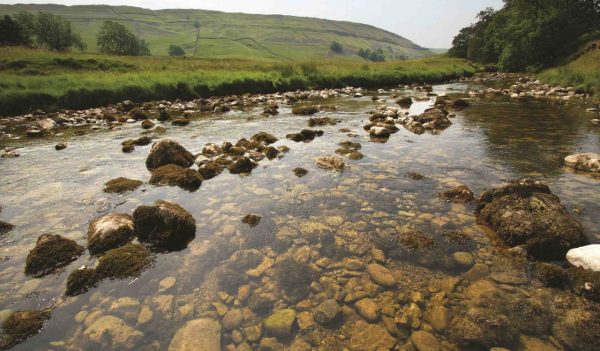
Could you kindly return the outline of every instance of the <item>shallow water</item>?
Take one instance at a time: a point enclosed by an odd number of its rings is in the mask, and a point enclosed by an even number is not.
[[[572,172],[563,166],[564,156],[580,152],[600,152],[600,128],[590,123],[591,117],[579,106],[559,106],[536,100],[516,101],[502,97],[474,99],[471,107],[457,113],[452,126],[438,135],[416,135],[403,128],[385,143],[373,143],[362,128],[376,104],[367,96],[359,99],[341,97],[315,101],[319,104],[337,106],[337,112],[319,113],[341,120],[336,126],[317,127],[326,133],[307,144],[286,140],[284,135],[307,128],[307,117],[293,116],[289,108],[281,107],[279,116],[263,118],[259,108],[218,115],[202,115],[185,127],[170,127],[162,138],[175,139],[193,153],[200,152],[206,142],[234,141],[261,131],[268,131],[281,139],[274,146],[287,145],[291,150],[280,159],[262,161],[250,176],[243,177],[226,173],[203,183],[198,191],[188,192],[175,187],[156,187],[146,184],[132,193],[114,195],[102,193],[103,183],[120,176],[147,181],[151,177],[144,164],[150,146],[138,147],[130,154],[121,153],[121,141],[139,136],[140,124],[129,124],[117,131],[97,131],[76,137],[70,133],[38,140],[1,140],[0,146],[19,146],[20,158],[0,160],[0,219],[16,225],[15,229],[0,239],[0,315],[4,318],[10,311],[46,307],[62,297],[68,272],[83,265],[94,266],[95,259],[86,254],[59,272],[41,279],[28,278],[23,271],[25,257],[41,233],[56,233],[75,240],[85,247],[88,222],[97,216],[112,212],[131,213],[137,206],[161,199],[173,201],[188,210],[197,220],[196,238],[182,251],[158,255],[154,266],[137,279],[105,281],[87,293],[63,300],[41,333],[16,346],[15,350],[82,348],[86,346],[82,333],[88,325],[83,320],[85,315],[99,309],[99,315],[116,315],[145,336],[133,346],[139,349],[166,349],[173,334],[187,321],[198,317],[205,302],[219,301],[208,273],[221,262],[207,261],[206,250],[222,238],[233,246],[249,230],[240,219],[250,212],[275,223],[277,233],[293,232],[297,240],[317,231],[335,233],[351,244],[350,233],[365,239],[367,249],[369,235],[409,225],[436,236],[444,230],[460,230],[476,241],[475,261],[488,266],[491,273],[504,273],[520,279],[526,273],[525,264],[511,263],[490,232],[475,223],[472,206],[449,204],[438,199],[435,194],[461,184],[469,186],[476,194],[509,179],[531,177],[544,181],[582,224],[590,242],[600,243],[600,180]],[[437,294],[433,282],[452,276],[461,277],[462,271],[442,271],[425,267],[410,260],[394,259],[387,264],[402,280],[398,289],[407,293],[420,290],[428,299]],[[345,160],[349,167],[341,174],[327,172],[317,168],[314,161],[317,157],[334,154],[340,141],[360,141],[365,158],[357,161]],[[527,284],[493,280],[517,298],[529,298],[537,288],[529,278]],[[332,349],[345,347],[351,326],[331,332],[334,342],[326,332],[322,337]],[[466,84],[436,85],[435,92],[461,96],[471,88]],[[153,311],[152,321],[138,324],[138,311],[147,306]],[[140,303],[122,309],[115,301],[121,297],[132,297]],[[176,278],[175,286],[159,293],[159,282],[168,277]],[[432,104],[432,100],[414,104],[409,112],[416,115]],[[453,306],[468,302],[463,294],[456,294],[448,304]],[[304,167],[310,172],[303,178],[296,178],[291,170],[297,167]],[[68,148],[59,152],[53,148],[58,141],[67,142]],[[425,175],[424,180],[414,180],[407,176],[410,171]],[[358,137],[349,137],[339,128],[350,128]],[[550,331],[535,336],[543,339],[552,335]],[[450,336],[440,331],[436,335],[441,340]],[[396,105],[386,92],[388,106]],[[301,248],[302,241],[297,241],[295,248]],[[259,286],[265,280],[255,279]]]

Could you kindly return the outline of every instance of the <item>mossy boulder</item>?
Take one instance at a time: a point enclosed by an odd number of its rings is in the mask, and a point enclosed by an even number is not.
[[[146,165],[149,170],[153,170],[165,165],[172,164],[188,168],[194,164],[195,159],[192,153],[191,153],[178,143],[171,140],[161,140],[153,145],[146,160]]]
[[[463,204],[473,202],[475,198],[473,191],[466,186],[462,185],[455,188],[447,190],[439,194],[440,198],[446,201],[454,203]]]
[[[305,176],[308,172],[309,171],[305,169],[300,167],[298,167],[293,169],[293,173],[298,177],[300,178]]]
[[[133,108],[129,113],[130,117],[133,119],[138,121],[143,120],[147,120],[148,118],[147,114],[143,111],[138,108]]]
[[[298,133],[294,133],[286,135],[286,138],[290,139],[296,142],[309,142],[313,140],[318,136],[321,136],[325,133],[321,130],[304,129]]]
[[[178,186],[189,191],[196,191],[201,186],[202,178],[198,172],[189,168],[185,168],[172,164],[168,164],[153,170],[149,183],[158,186]]]
[[[587,351],[594,351],[598,350],[598,345],[600,338],[600,307],[596,306],[591,306],[588,308],[574,308],[559,316],[558,320],[553,326],[553,336],[557,339],[570,350]]]
[[[120,194],[131,191],[135,190],[143,184],[143,181],[135,180],[123,177],[120,177],[115,179],[111,180],[106,183],[103,191],[107,193],[116,193]]]
[[[276,137],[271,134],[264,132],[259,132],[251,137],[251,140],[254,141],[268,145],[272,144],[278,141]]]
[[[46,275],[57,269],[65,266],[72,262],[84,252],[84,248],[72,240],[64,238],[59,235],[47,234],[42,234],[37,240],[35,247],[29,253],[26,259],[25,273],[29,275],[37,277]]]
[[[310,118],[308,122],[309,127],[335,125],[337,124],[337,121],[329,117],[313,117],[315,118]]]
[[[152,142],[152,138],[151,138],[147,136],[142,136],[142,137],[135,139],[130,139],[125,141],[120,145],[127,146],[143,146],[148,145]]]
[[[396,102],[400,107],[405,108],[410,108],[413,103],[413,102],[411,97],[403,97],[396,101]]]
[[[249,225],[252,227],[253,227],[257,226],[262,218],[261,216],[256,215],[252,214],[248,214],[242,219],[242,223],[244,223]]]
[[[209,162],[203,164],[198,167],[198,171],[201,176],[203,180],[208,180],[213,178],[220,174],[224,169],[224,166],[218,163],[213,161],[209,161]]]
[[[152,265],[153,261],[153,257],[150,251],[142,245],[130,243],[120,247],[109,251],[100,257],[98,264],[95,270],[99,279],[108,278],[112,279],[116,278],[121,279],[138,277],[143,271]]]
[[[3,221],[0,221],[0,235],[3,235],[9,232],[14,229],[14,225],[11,224]]]
[[[170,202],[159,200],[153,205],[144,205],[139,207],[134,211],[133,216],[135,227],[140,241],[151,243],[159,247],[169,250],[180,250],[186,247],[188,242],[192,240],[195,236],[196,226],[196,221],[190,213],[180,206]]]
[[[97,285],[101,278],[98,274],[95,269],[87,268],[78,269],[71,272],[67,279],[65,295],[70,296],[76,296],[82,294],[86,292]]]
[[[334,171],[341,172],[345,169],[345,162],[341,158],[334,156],[323,156],[325,157],[321,157],[316,160],[316,165],[320,168],[326,170],[330,170]]]
[[[441,109],[437,108],[432,108],[427,110],[422,114],[414,117],[413,120],[421,124],[424,129],[435,130],[443,130],[447,128],[453,124],[447,117],[447,112]]]
[[[470,106],[470,104],[467,100],[459,98],[452,101],[451,106],[453,108],[459,110],[464,109]]]
[[[152,121],[148,120],[144,120],[141,124],[141,127],[144,129],[150,129],[154,127],[155,125]]]
[[[236,160],[228,166],[228,168],[229,172],[233,174],[249,173],[258,165],[248,157],[243,157]]]
[[[308,105],[306,106],[299,106],[295,107],[292,109],[292,113],[296,115],[306,115],[306,116],[315,114],[315,113],[319,112],[319,110],[316,106]]]
[[[88,249],[93,255],[101,254],[109,250],[123,245],[133,240],[135,233],[133,219],[129,214],[119,213],[114,213],[96,218],[89,224],[87,236],[88,240]]]
[[[11,348],[15,345],[24,341],[28,338],[38,333],[43,327],[46,321],[50,319],[51,315],[51,309],[46,309],[44,310],[32,310],[18,311],[11,313],[2,325],[3,334],[0,338],[0,349],[7,349]]]
[[[266,157],[270,160],[272,160],[276,158],[280,153],[280,151],[276,148],[272,146],[267,146],[263,151]]]
[[[468,309],[454,318],[451,324],[450,330],[454,342],[466,348],[475,348],[488,349],[494,347],[511,347],[515,341],[517,336],[517,331],[513,326],[509,318],[490,308],[469,307]]]
[[[164,122],[169,120],[170,119],[170,115],[168,111],[164,110],[161,110],[157,119],[159,121]]]
[[[586,245],[588,241],[583,232],[581,224],[571,217],[560,202],[559,198],[552,193],[547,185],[530,179],[514,180],[504,187],[487,191],[481,195],[476,212],[480,220],[490,225],[505,242],[512,247],[517,246],[523,246],[529,254],[535,258],[543,260],[562,260],[569,249]]]
[[[310,291],[310,286],[312,282],[318,279],[318,272],[307,264],[299,262],[289,256],[276,264],[274,268],[274,279],[279,288],[284,292],[285,292],[286,298],[293,302],[297,302],[306,297]]]
[[[174,120],[170,123],[174,126],[186,126],[190,124],[190,119],[186,118],[175,118],[177,119],[172,119]]]

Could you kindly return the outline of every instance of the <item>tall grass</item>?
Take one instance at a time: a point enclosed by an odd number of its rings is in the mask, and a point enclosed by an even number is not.
[[[113,57],[95,54],[68,53],[64,54],[14,48],[0,50],[0,115],[14,115],[38,109],[49,111],[65,108],[78,109],[105,105],[125,100],[144,101],[164,99],[188,99],[218,95],[253,93],[267,93],[300,89],[346,87],[344,86],[382,87],[419,82],[433,83],[473,74],[476,68],[463,60],[439,57],[399,62],[369,63],[354,60],[316,61],[293,63],[284,63],[276,61],[189,59],[160,57]]]

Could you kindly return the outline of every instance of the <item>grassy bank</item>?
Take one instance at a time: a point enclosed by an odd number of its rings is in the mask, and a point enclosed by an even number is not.
[[[543,71],[539,76],[542,81],[555,84],[559,84],[563,86],[572,86],[592,93],[597,97],[600,93],[600,39],[586,44],[582,52],[569,62],[563,65]],[[597,49],[588,50],[595,43]]]
[[[317,61],[290,63],[265,60],[261,61],[191,59],[160,57],[114,57],[96,54],[68,53],[54,53],[16,48],[0,48],[0,115],[15,115],[38,109],[50,111],[63,108],[78,109],[110,104],[125,100],[142,101],[165,99],[188,99],[218,95],[273,92],[315,88],[332,88],[349,86],[382,87],[417,82],[439,82],[475,73],[475,67],[463,60],[437,57],[401,62],[364,63],[353,60]]]

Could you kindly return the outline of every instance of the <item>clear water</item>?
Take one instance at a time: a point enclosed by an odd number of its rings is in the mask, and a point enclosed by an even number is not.
[[[232,141],[266,130],[281,139],[275,146],[286,145],[291,149],[282,159],[264,160],[247,178],[225,173],[202,184],[199,190],[191,193],[175,187],[155,187],[145,183],[138,191],[121,195],[104,194],[102,190],[104,182],[120,176],[147,181],[151,177],[144,164],[150,146],[139,147],[131,154],[122,154],[120,142],[140,135],[140,125],[126,125],[119,131],[96,131],[77,136],[67,130],[63,135],[40,139],[0,140],[0,146],[18,146],[21,158],[0,160],[0,218],[17,226],[0,240],[0,312],[3,319],[12,310],[43,308],[62,298],[68,272],[83,265],[94,266],[95,259],[86,254],[58,273],[37,280],[24,275],[24,259],[40,234],[55,233],[73,239],[85,246],[88,223],[97,216],[112,212],[132,212],[137,206],[163,199],[176,202],[193,214],[197,221],[197,234],[186,250],[158,255],[154,266],[137,279],[105,281],[84,295],[63,300],[42,332],[13,348],[17,350],[85,348],[84,322],[74,317],[82,311],[117,316],[145,335],[135,348],[167,350],[172,334],[188,320],[197,318],[201,304],[218,300],[215,287],[207,280],[210,270],[221,263],[207,262],[205,251],[221,237],[234,244],[246,227],[240,219],[250,212],[275,221],[278,231],[290,229],[303,236],[302,228],[315,223],[327,223],[327,231],[353,230],[366,239],[373,233],[411,224],[426,233],[439,233],[442,228],[459,229],[477,241],[477,248],[472,252],[477,262],[487,265],[491,274],[500,272],[522,277],[526,264],[511,260],[489,232],[475,223],[472,206],[448,204],[438,199],[436,194],[459,184],[466,184],[477,194],[506,180],[522,177],[533,177],[544,181],[583,225],[591,242],[600,243],[600,180],[574,173],[563,166],[563,157],[577,152],[600,152],[600,128],[590,123],[591,117],[579,106],[559,106],[539,101],[515,101],[500,97],[473,100],[472,105],[452,119],[453,125],[439,135],[415,135],[402,128],[384,144],[371,142],[362,126],[368,122],[368,113],[375,105],[368,96],[358,99],[343,97],[314,101],[320,104],[337,106],[337,112],[320,113],[341,120],[336,126],[319,127],[326,135],[306,144],[286,140],[285,135],[307,127],[307,117],[293,116],[289,108],[281,107],[279,116],[262,118],[260,108],[198,117],[187,127],[170,127],[163,137],[176,140],[194,153],[200,152],[205,143]],[[393,260],[387,266],[403,278],[398,289],[404,292],[419,291],[430,297],[434,283],[450,276],[461,277],[462,272],[440,272],[409,261]],[[360,141],[365,158],[358,161],[345,160],[349,166],[342,174],[326,172],[316,167],[315,158],[334,154],[340,141]],[[137,326],[137,311],[109,310],[120,297],[132,297],[154,312],[152,322]],[[501,286],[517,296],[529,297],[538,287],[531,281],[527,284]],[[463,84],[435,86],[436,93],[463,94],[471,87]],[[174,288],[159,293],[159,282],[168,276],[177,279]],[[431,105],[431,101],[413,104],[410,113],[418,113]],[[469,301],[460,293],[452,297],[450,306],[458,306]],[[296,178],[291,170],[297,167],[307,168],[309,172],[304,178]],[[418,172],[427,177],[420,182],[407,177],[407,172]],[[59,140],[68,143],[68,149],[58,152],[53,147]],[[334,348],[347,346],[349,335],[344,340],[338,337]],[[349,137],[339,128],[348,128],[359,137]],[[395,106],[388,92],[379,96],[388,98],[387,105]],[[342,328],[330,335],[344,334],[349,330]],[[436,333],[440,340],[448,338],[448,334]]]

